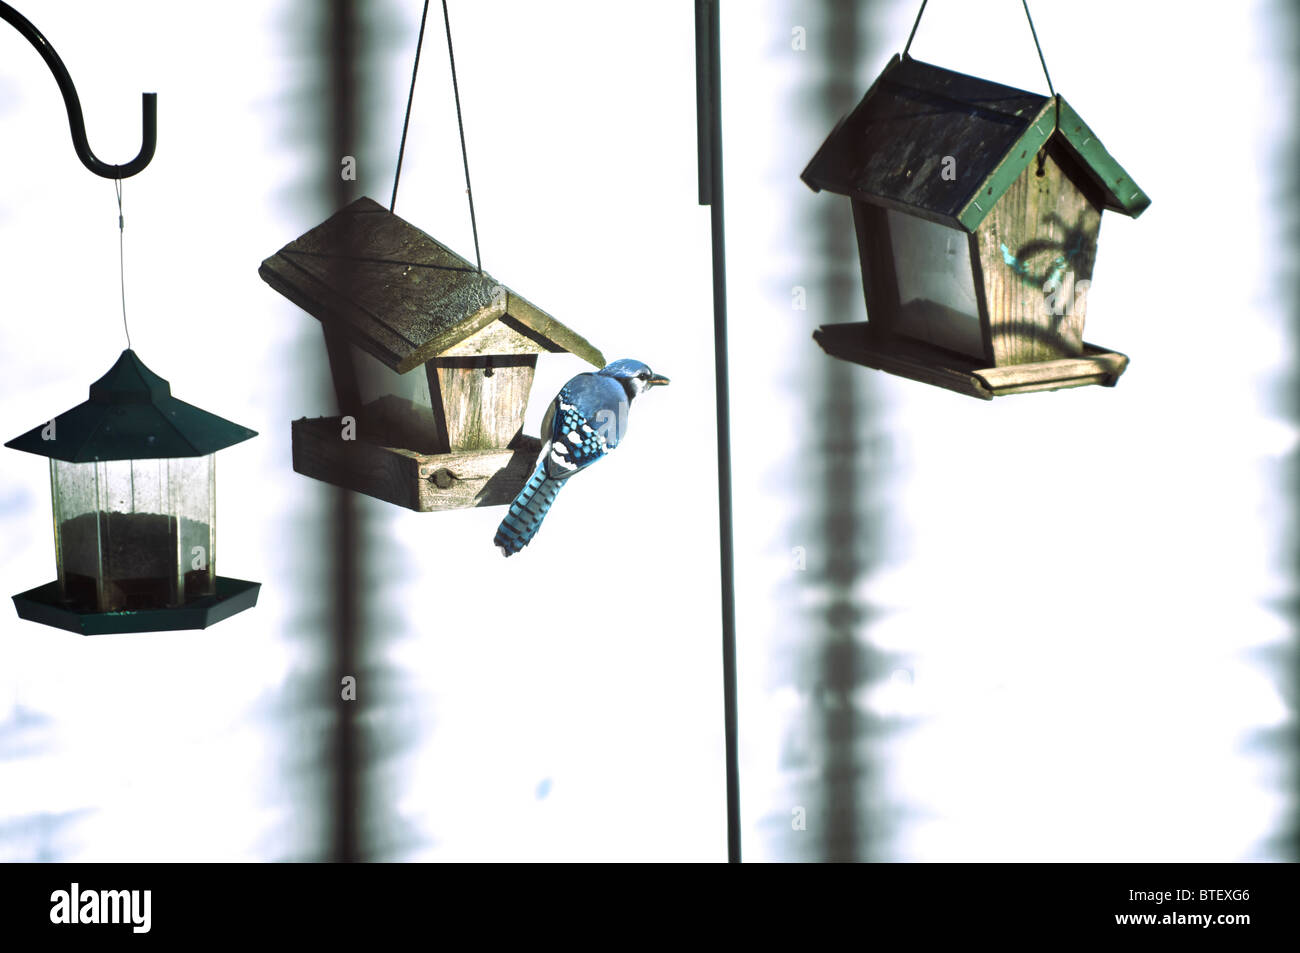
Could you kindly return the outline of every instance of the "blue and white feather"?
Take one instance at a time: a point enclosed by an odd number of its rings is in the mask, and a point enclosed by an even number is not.
[[[669,379],[655,373],[646,365],[638,361],[624,359],[611,363],[598,372],[577,375],[564,385],[548,410],[541,429],[545,441],[535,470],[523,489],[511,504],[495,535],[494,542],[506,557],[519,552],[532,540],[564,483],[575,474],[587,468],[616,448],[625,434],[629,409],[634,398],[651,387],[669,383]]]

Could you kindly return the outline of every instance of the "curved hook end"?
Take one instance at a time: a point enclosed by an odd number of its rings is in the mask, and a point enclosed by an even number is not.
[[[157,138],[157,93],[142,93],[142,144],[137,156],[129,162],[119,165],[110,165],[102,162],[93,156],[87,147],[87,155],[81,157],[82,162],[92,172],[103,177],[118,180],[134,176],[148,166],[155,154]]]
[[[139,152],[133,160],[121,165],[110,165],[96,158],[88,144],[79,97],[66,67],[42,33],[25,17],[6,2],[0,0],[0,19],[12,25],[39,53],[53,74],[64,100],[75,151],[82,164],[95,175],[111,179],[120,179],[134,176],[148,166],[155,152],[157,131],[156,93],[142,93],[142,144]]]

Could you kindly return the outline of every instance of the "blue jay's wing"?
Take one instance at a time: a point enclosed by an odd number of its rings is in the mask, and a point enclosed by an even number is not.
[[[545,458],[546,474],[553,479],[565,478],[590,465],[616,447],[626,428],[628,400],[622,385],[613,379],[586,372],[572,379],[560,390],[548,415],[551,420],[550,432],[546,434],[551,444]]]
[[[546,443],[551,439],[558,400],[553,400],[546,412],[540,427],[539,433],[543,442]]]

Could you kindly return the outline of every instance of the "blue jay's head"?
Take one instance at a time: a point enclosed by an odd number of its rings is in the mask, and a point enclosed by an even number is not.
[[[602,376],[610,377],[622,383],[630,400],[651,387],[669,384],[669,378],[656,374],[644,363],[629,359],[623,359],[611,363],[598,372]]]

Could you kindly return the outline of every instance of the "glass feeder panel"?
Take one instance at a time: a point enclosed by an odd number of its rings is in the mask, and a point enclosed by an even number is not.
[[[964,232],[933,222],[890,210],[887,215],[898,286],[900,309],[897,322],[899,332],[951,350],[982,359],[986,356],[981,331],[968,239]]]
[[[405,374],[399,374],[362,349],[350,345],[366,425],[373,435],[370,441],[427,453],[438,452],[440,427],[435,415],[428,376],[432,365],[418,367]]]
[[[178,547],[177,553],[184,602],[215,594],[215,455],[164,460],[168,469],[167,486],[170,497],[168,511],[175,521]]]
[[[61,599],[86,611],[99,611],[102,603],[102,559],[99,529],[96,463],[74,463],[50,459],[55,552]]]
[[[63,598],[80,611],[105,612],[173,607],[214,591],[213,544],[214,459],[207,457],[74,463],[51,461],[54,503],[56,555]]]
[[[103,462],[96,464],[100,497],[99,516],[103,566],[103,592],[107,604],[101,611],[124,609],[150,609],[179,605],[180,586],[175,519],[169,511],[168,461],[160,459]]]

